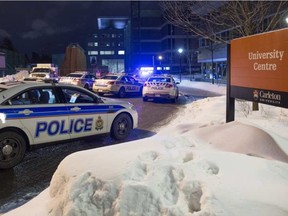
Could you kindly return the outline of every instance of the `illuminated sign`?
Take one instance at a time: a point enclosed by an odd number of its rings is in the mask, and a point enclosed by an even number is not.
[[[288,108],[288,28],[279,30],[236,39],[231,41],[230,70],[230,96],[236,98],[283,107]]]

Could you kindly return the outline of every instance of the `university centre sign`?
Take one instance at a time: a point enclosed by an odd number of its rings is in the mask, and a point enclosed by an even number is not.
[[[288,28],[280,30],[274,31],[236,39],[231,41],[230,52],[230,76],[229,97],[242,99],[281,107],[288,108]]]

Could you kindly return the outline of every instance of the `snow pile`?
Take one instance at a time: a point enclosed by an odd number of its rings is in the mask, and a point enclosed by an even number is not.
[[[17,81],[23,81],[25,77],[28,77],[29,76],[29,72],[25,70],[21,70],[23,71],[20,71],[13,75],[8,75],[4,77],[0,78],[0,83],[6,82]]]
[[[236,102],[236,121],[225,124],[225,96],[212,98],[208,98],[188,104],[185,110],[168,126],[159,131],[157,135],[148,138],[127,143],[74,153],[65,158],[60,164],[51,181],[51,186],[25,205],[6,214],[8,216],[14,215],[46,216],[76,215],[123,216],[190,216],[241,216],[245,215],[254,216],[288,216],[288,166],[287,162],[288,142],[287,126],[288,122],[288,110],[269,106],[261,105],[260,111],[252,113],[241,101]]]

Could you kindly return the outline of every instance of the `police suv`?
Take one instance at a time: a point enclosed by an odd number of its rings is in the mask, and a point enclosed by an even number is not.
[[[87,89],[78,86],[56,83],[32,82],[19,82],[15,83],[9,83],[0,86],[0,165],[0,169],[4,169],[11,168],[18,164],[24,157],[26,151],[30,146],[47,143],[100,134],[109,133],[114,139],[125,139],[129,134],[132,129],[137,127],[138,123],[138,115],[133,105],[127,102],[119,101],[114,99],[102,98]]]

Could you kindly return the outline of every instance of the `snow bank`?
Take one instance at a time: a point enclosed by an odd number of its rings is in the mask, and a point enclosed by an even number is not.
[[[155,136],[127,143],[74,153],[70,155],[63,160],[54,174],[49,188],[44,191],[37,197],[23,206],[8,213],[4,216],[30,215],[35,216],[88,215],[111,216],[190,216],[241,216],[245,215],[254,216],[288,216],[288,164],[280,161],[287,161],[288,143],[287,127],[288,119],[288,110],[261,105],[261,110],[253,113],[240,101],[236,103],[236,121],[225,125],[225,96],[221,97],[208,98],[188,104],[185,110],[173,121]]]

